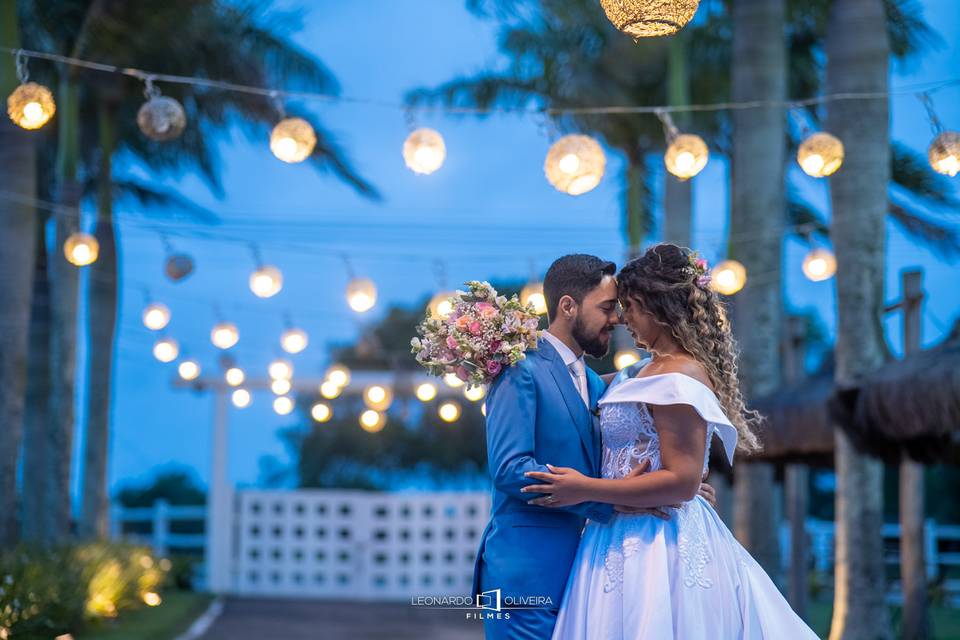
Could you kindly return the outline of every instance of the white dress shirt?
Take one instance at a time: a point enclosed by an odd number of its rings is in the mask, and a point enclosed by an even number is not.
[[[576,388],[579,392],[586,406],[589,408],[589,394],[588,385],[586,377],[586,367],[583,355],[577,357],[571,349],[557,337],[550,333],[549,329],[542,332],[542,336],[558,351],[564,363],[567,367]]]

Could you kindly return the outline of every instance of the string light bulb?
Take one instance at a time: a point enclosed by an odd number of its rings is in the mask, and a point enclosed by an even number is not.
[[[64,254],[67,261],[76,266],[86,266],[96,261],[99,253],[99,244],[97,240],[93,235],[81,232],[74,232],[68,237],[64,243]]]
[[[181,362],[178,367],[178,372],[181,378],[186,381],[190,381],[199,377],[201,370],[199,363],[195,360],[189,359]]]
[[[622,370],[637,363],[640,359],[638,354],[632,350],[621,350],[616,353],[614,357],[614,364],[617,370]]]
[[[362,412],[359,419],[360,424],[363,429],[370,433],[375,433],[381,431],[384,427],[386,423],[386,415],[373,409],[369,409]]]
[[[240,408],[245,408],[250,405],[252,398],[248,390],[242,388],[238,388],[233,391],[231,395],[231,400],[235,407]]]
[[[443,381],[448,386],[452,388],[459,388],[465,385],[465,382],[461,379],[454,373],[448,373],[443,376]]]
[[[960,173],[960,133],[953,131],[944,131],[937,136],[928,148],[928,159],[932,168],[939,173],[953,177]]]
[[[327,403],[319,402],[312,406],[311,411],[311,415],[314,420],[319,423],[323,423],[327,422],[332,418],[333,414],[332,408]]]
[[[817,248],[810,251],[804,258],[802,266],[803,273],[808,279],[815,282],[827,280],[835,275],[836,269],[836,258],[832,252],[823,248]]]
[[[239,333],[237,327],[233,323],[227,322],[220,322],[215,325],[211,331],[211,342],[217,347],[221,349],[228,349],[236,345],[239,339]]]
[[[367,407],[379,411],[383,411],[390,407],[393,400],[393,393],[391,388],[386,385],[375,384],[369,386],[364,390],[363,399]]]
[[[292,385],[291,381],[288,379],[280,378],[271,381],[271,391],[276,395],[280,396],[285,395],[290,392]]]
[[[486,395],[486,389],[482,386],[470,386],[464,389],[464,394],[465,398],[472,402],[476,402],[483,399]]]
[[[428,402],[436,398],[438,391],[437,386],[431,383],[423,383],[418,385],[415,391],[416,397],[423,402]]]
[[[275,398],[272,404],[275,413],[282,416],[290,414],[294,408],[294,401],[288,396],[283,395]]]
[[[156,331],[165,328],[169,323],[171,315],[168,307],[164,304],[155,302],[148,305],[143,311],[142,318],[144,324],[146,328]]]
[[[350,381],[350,371],[346,366],[339,364],[333,364],[327,371],[325,375],[325,379],[338,387],[342,388],[348,385]]]
[[[459,404],[453,401],[449,401],[440,405],[438,409],[438,415],[444,422],[451,423],[459,419],[461,412],[461,408]]]
[[[320,393],[325,399],[331,400],[340,396],[342,392],[342,388],[330,380],[322,382],[319,388]]]
[[[176,100],[167,96],[160,95],[158,90],[148,81],[148,100],[139,108],[136,119],[139,128],[144,135],[155,141],[166,141],[174,139],[181,135],[186,125],[186,116],[182,105]]]
[[[825,132],[817,132],[806,138],[798,148],[797,160],[803,171],[810,176],[817,178],[830,176],[840,168],[844,159],[844,145],[837,137]]]
[[[225,373],[225,380],[228,385],[236,387],[242,384],[245,379],[245,374],[243,370],[238,367],[229,367]]]
[[[709,158],[709,150],[704,140],[699,135],[684,133],[674,137],[670,143],[664,155],[664,160],[667,170],[673,175],[682,180],[687,180],[699,174],[706,165]]]
[[[428,307],[432,317],[436,318],[445,319],[452,313],[454,306],[450,299],[456,296],[456,293],[451,291],[443,291],[435,295],[431,300]]]
[[[745,267],[739,262],[735,260],[724,260],[713,267],[711,274],[711,285],[714,290],[724,295],[733,295],[742,289],[745,284],[747,277]]]
[[[403,144],[402,153],[406,166],[416,174],[427,175],[437,171],[444,163],[446,152],[444,140],[440,133],[430,128],[420,128],[410,133]]]
[[[33,82],[23,82],[7,97],[7,113],[11,120],[18,126],[27,130],[35,130],[40,128],[50,120],[56,111],[56,107],[52,92],[46,86]]]
[[[293,372],[293,364],[288,360],[280,358],[272,361],[268,366],[268,371],[269,377],[273,380],[283,379],[288,380],[292,378]]]
[[[308,158],[314,150],[317,140],[316,134],[311,124],[302,118],[293,117],[283,119],[273,128],[270,138],[270,148],[275,157],[287,163],[299,163]]]
[[[296,354],[302,352],[307,346],[309,342],[308,336],[304,330],[297,328],[289,328],[281,336],[281,346],[284,351],[291,354]]]
[[[550,184],[563,193],[575,196],[589,192],[599,184],[605,169],[605,155],[599,143],[590,136],[574,134],[561,137],[551,146],[544,162],[544,172]]]
[[[348,304],[352,310],[358,313],[363,313],[368,311],[374,307],[377,299],[377,290],[375,285],[370,279],[364,278],[354,278],[347,284],[346,297]]]
[[[521,291],[520,299],[522,304],[527,305],[533,305],[535,312],[539,315],[544,315],[547,311],[545,297],[543,291],[543,282],[529,282]]]
[[[158,361],[165,363],[169,363],[176,359],[179,353],[179,346],[176,340],[169,338],[162,338],[155,342],[153,349],[153,354]]]
[[[265,265],[256,269],[251,275],[249,279],[249,285],[250,289],[257,297],[264,298],[269,298],[275,295],[282,289],[283,281],[282,274],[279,269],[273,266]]]

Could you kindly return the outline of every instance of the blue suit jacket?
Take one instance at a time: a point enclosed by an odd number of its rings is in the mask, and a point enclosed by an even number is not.
[[[539,482],[523,475],[528,471],[549,471],[543,463],[574,468],[587,475],[599,476],[601,451],[599,427],[584,403],[560,355],[549,342],[540,338],[537,350],[527,352],[525,359],[504,371],[492,384],[488,392],[486,428],[489,470],[493,481],[491,518],[482,535],[473,575],[473,594],[499,588],[503,596],[550,596],[553,609],[559,606],[586,518],[608,523],[613,514],[613,505],[590,502],[567,507],[551,508],[531,505],[526,502],[544,494],[520,492],[521,487]],[[604,387],[602,379],[588,368],[587,373],[591,409],[595,407]]]

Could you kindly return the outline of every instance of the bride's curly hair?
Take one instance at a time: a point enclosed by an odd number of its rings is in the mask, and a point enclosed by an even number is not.
[[[656,322],[670,332],[679,345],[705,368],[726,414],[738,431],[738,448],[747,453],[759,450],[760,444],[756,433],[764,419],[757,411],[746,409],[738,379],[738,352],[724,304],[710,286],[705,264],[690,249],[667,243],[654,245],[642,255],[628,262],[617,275],[620,301],[629,300],[652,314]]]

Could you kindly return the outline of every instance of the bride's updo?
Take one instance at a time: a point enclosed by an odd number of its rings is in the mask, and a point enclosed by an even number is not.
[[[760,414],[745,407],[737,375],[738,366],[736,342],[733,337],[724,304],[710,285],[710,275],[706,262],[690,249],[663,242],[650,248],[643,255],[628,262],[618,274],[618,294],[621,301],[629,300],[651,314],[656,322],[671,334],[678,344],[705,368],[725,413],[738,430],[738,448],[747,452],[759,450],[760,445],[755,432],[763,421]]]

